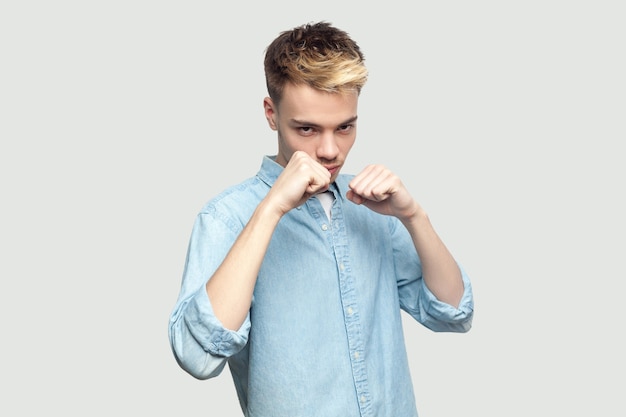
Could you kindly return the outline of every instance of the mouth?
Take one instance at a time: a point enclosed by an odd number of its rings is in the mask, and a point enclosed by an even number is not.
[[[325,166],[325,167],[330,173],[332,175],[336,174],[339,171],[340,167],[341,166]]]

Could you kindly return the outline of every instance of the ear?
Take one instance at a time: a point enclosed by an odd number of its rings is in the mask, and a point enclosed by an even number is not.
[[[277,110],[273,101],[270,97],[264,97],[263,104],[265,116],[270,128],[273,130],[277,130],[277,124],[276,120],[277,114]]]

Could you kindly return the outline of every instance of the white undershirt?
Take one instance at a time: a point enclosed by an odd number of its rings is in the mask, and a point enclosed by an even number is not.
[[[332,192],[328,191],[327,192],[321,193],[317,195],[317,197],[322,205],[327,216],[329,220],[331,216],[331,208],[334,198],[334,196]]]

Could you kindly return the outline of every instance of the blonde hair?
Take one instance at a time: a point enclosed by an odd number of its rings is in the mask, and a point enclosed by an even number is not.
[[[352,91],[359,93],[367,80],[368,72],[364,64],[364,56],[356,42],[345,32],[332,26],[326,22],[319,22],[306,24],[281,33],[266,49],[264,64],[266,82],[269,95],[277,103],[281,100],[284,88],[287,83],[298,85],[304,84],[321,91],[333,93],[341,93]]]

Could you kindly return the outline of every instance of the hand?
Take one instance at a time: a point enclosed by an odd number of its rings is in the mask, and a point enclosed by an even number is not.
[[[296,150],[282,172],[277,179],[266,198],[274,204],[275,204],[281,215],[286,213],[292,209],[301,205],[314,195],[325,191],[329,188],[331,175],[327,169],[304,152]]]
[[[395,216],[402,220],[408,219],[419,211],[419,206],[409,193],[399,178],[384,166],[380,165],[369,165],[362,172],[355,176],[349,184],[350,189],[347,193],[347,198],[355,204],[362,204],[374,211],[382,214]]]

